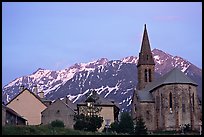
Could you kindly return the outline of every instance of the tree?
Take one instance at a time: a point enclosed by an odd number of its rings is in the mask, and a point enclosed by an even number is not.
[[[77,130],[92,131],[92,132],[96,131],[102,126],[103,118],[97,115],[90,116],[86,116],[83,114],[79,114],[81,115],[75,115],[74,120],[76,121],[74,125],[74,129]]]
[[[119,122],[117,121],[114,122],[110,124],[110,129],[109,130],[113,132],[119,132],[119,128],[118,125],[119,127]]]
[[[99,97],[96,92],[96,91],[93,90],[91,95],[87,97],[87,99],[85,101],[86,105],[82,106],[80,106],[80,112],[78,112],[82,114],[75,115],[74,120],[77,122],[74,125],[74,129],[89,131],[96,131],[102,126],[103,118],[104,117],[99,116],[99,114],[102,109],[102,107],[100,105]]]
[[[118,127],[118,132],[120,133],[124,133],[133,134],[134,132],[134,124],[132,118],[129,114],[128,112],[124,112],[121,114],[120,121]]]
[[[134,131],[134,134],[139,135],[147,135],[148,133],[147,134],[147,129],[145,125],[145,123],[141,117],[137,119],[136,118],[136,123]]]

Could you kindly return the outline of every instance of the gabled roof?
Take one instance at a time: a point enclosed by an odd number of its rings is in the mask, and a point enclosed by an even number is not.
[[[60,102],[68,108],[71,109],[75,114],[74,108],[73,108],[69,105],[64,102],[64,100],[62,100],[59,98],[57,99],[50,105],[44,110],[40,113],[43,113],[45,111],[51,106],[57,102]],[[56,109],[58,109],[57,107]]]
[[[191,84],[197,86],[197,83],[196,83],[182,72],[177,68],[175,68],[173,69],[163,76],[156,80],[152,82],[147,84],[143,90],[142,88],[139,92],[138,90],[138,95],[141,101],[149,100],[149,101],[153,100],[153,98],[151,94],[152,91],[162,85],[173,84]]]
[[[70,101],[68,97],[65,97],[65,98],[60,101],[62,101],[67,105],[73,110],[77,109],[76,103],[75,105],[74,103]]]
[[[20,115],[12,109],[2,104],[2,108],[5,108],[5,110],[17,116],[18,117],[19,117],[27,121],[27,120]]]
[[[94,93],[96,94],[91,95],[83,102],[78,103],[78,105],[86,105],[86,102],[93,102],[98,105],[103,106],[115,106],[119,108],[118,104],[115,102],[111,100],[107,99],[104,98],[99,95],[100,94]]]
[[[20,95],[27,90],[29,93],[30,93],[36,98],[44,105],[47,107],[43,102],[41,98],[40,97],[36,95],[28,89],[26,88],[22,91],[11,100],[5,105],[7,106],[9,104],[16,98]]]
[[[163,76],[159,78],[159,79],[147,84],[145,88],[140,91],[151,91],[159,86],[169,84],[191,84],[197,86],[197,83],[196,83],[182,72],[177,68],[175,68],[173,69]]]

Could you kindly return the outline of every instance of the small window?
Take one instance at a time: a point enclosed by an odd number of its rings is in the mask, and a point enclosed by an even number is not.
[[[60,113],[60,110],[57,110],[57,113]]]
[[[169,96],[169,103],[170,113],[172,110],[172,93],[170,91]]]
[[[194,102],[195,104],[194,99],[194,92],[192,95],[192,109],[194,112]]]
[[[149,69],[149,82],[153,81],[152,80],[151,75],[151,69]]]
[[[182,104],[182,112],[186,113],[185,112],[185,104]]]
[[[147,82],[147,69],[145,69],[145,82]]]
[[[185,113],[185,97],[183,92],[182,97],[182,112]]]
[[[149,57],[147,54],[147,59],[148,61]]]

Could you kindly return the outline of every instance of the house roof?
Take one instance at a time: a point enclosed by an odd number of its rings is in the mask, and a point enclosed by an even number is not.
[[[68,97],[65,97],[65,98],[61,100],[73,110],[77,109],[76,103],[75,105],[74,103],[70,101]]]
[[[86,105],[86,102],[94,102],[95,104],[105,106],[105,105],[110,106],[115,106],[119,108],[119,107],[118,103],[117,103],[112,100],[106,99],[100,96],[99,94],[95,93],[93,94],[88,97],[87,98],[84,102],[81,102],[77,104],[80,105]]]
[[[68,108],[71,109],[75,114],[74,108],[72,108],[70,104],[66,104],[63,98],[63,100],[62,100],[59,98],[57,99],[50,105],[44,110],[40,113],[42,113],[48,109],[48,108],[54,104],[59,101],[60,102]],[[56,107],[56,109],[57,109],[57,108]]]
[[[44,105],[47,107],[43,102],[41,98],[40,97],[36,95],[28,89],[26,87],[24,90],[17,95],[5,105],[7,106],[9,104],[16,98],[20,95],[27,90],[29,93],[30,93],[36,98]]]
[[[152,91],[162,85],[173,84],[191,84],[197,86],[197,83],[196,83],[177,68],[175,68],[173,69],[163,76],[161,77],[157,80],[147,84],[143,90],[142,88],[139,92],[138,90],[138,95],[141,101],[146,100],[153,100],[153,98],[151,94]]]
[[[25,118],[24,118],[19,114],[12,109],[2,104],[2,108],[5,108],[5,110],[23,119],[27,121]]]

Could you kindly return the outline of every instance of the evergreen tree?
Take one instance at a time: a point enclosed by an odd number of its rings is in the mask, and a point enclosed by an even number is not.
[[[134,124],[132,118],[129,114],[128,112],[124,112],[121,114],[120,121],[118,127],[118,132],[120,133],[124,133],[133,134],[134,132]]]
[[[141,117],[137,119],[135,127],[134,134],[139,135],[147,135],[148,134],[147,131],[147,127],[146,129],[145,123]]]

